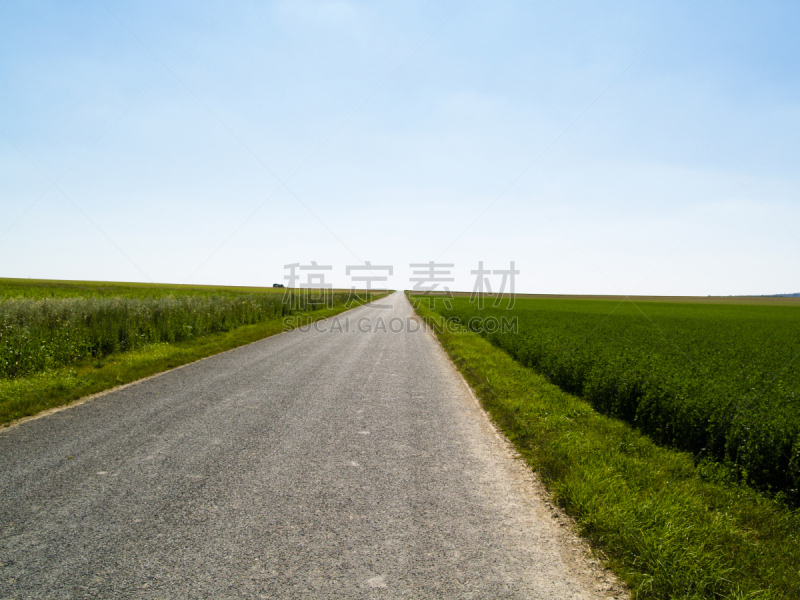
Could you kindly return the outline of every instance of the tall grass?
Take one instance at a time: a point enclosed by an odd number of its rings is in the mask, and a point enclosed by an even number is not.
[[[173,343],[262,322],[289,314],[316,310],[320,305],[306,303],[304,298],[296,294],[290,303],[280,293],[230,293],[207,295],[173,295],[150,297],[123,297],[10,298],[0,302],[0,378],[13,379],[71,364],[86,359],[96,359],[162,342]],[[334,294],[333,304],[342,304],[349,298],[346,293]]]
[[[18,279],[0,277],[0,300],[16,297],[30,298],[35,299],[73,297],[115,297],[119,296],[145,298],[167,296],[207,295],[243,293],[282,294],[286,289],[275,288],[223,286],[126,282],[82,281],[66,280]]]

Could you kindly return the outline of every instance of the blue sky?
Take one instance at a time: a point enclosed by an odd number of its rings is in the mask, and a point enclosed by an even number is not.
[[[207,1],[163,3],[113,0],[64,2],[8,0],[0,10],[0,276],[261,285],[282,280],[286,263],[315,261],[335,267],[327,279],[347,287],[346,266],[368,261],[395,266],[392,287],[409,288],[410,262],[453,262],[454,289],[471,289],[478,261],[498,270],[516,262],[518,291],[536,293],[712,295],[800,292],[800,172],[800,35],[800,1],[734,2],[491,2]]]

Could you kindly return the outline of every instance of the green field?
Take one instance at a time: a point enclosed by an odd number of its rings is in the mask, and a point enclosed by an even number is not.
[[[317,302],[294,290],[285,295],[286,290],[278,288],[246,288],[0,279],[0,423],[27,416],[72,400],[277,333],[284,329],[284,317],[319,319],[341,312],[351,302],[358,304],[371,297],[353,298],[349,291],[332,291],[329,302]]]
[[[661,444],[692,452],[699,459],[709,458],[724,464],[751,485],[765,492],[782,495],[792,502],[800,501],[800,306],[774,305],[648,302],[644,303],[579,299],[518,299],[512,311],[499,307],[480,310],[466,298],[455,298],[452,310],[441,309],[441,314],[468,325],[471,319],[517,317],[518,332],[483,333],[488,340],[562,389],[588,400],[597,411],[629,422]],[[473,329],[481,329],[476,319]]]
[[[283,293],[284,289],[273,288],[166,284],[141,283],[137,282],[107,282],[68,280],[51,280],[0,278],[0,301],[12,298],[29,298],[33,299],[77,297],[83,298],[110,297],[160,297],[172,295],[186,296],[211,295],[222,293],[264,293],[268,294]]]
[[[441,342],[500,427],[543,480],[556,501],[569,512],[599,553],[641,598],[800,598],[800,512],[796,507],[794,464],[784,455],[796,452],[798,317],[800,307],[788,306],[648,302],[639,304],[583,299],[518,299],[514,310],[478,309],[465,298],[455,298],[451,311],[438,302],[434,312],[415,301],[417,310],[434,328]],[[475,333],[488,318],[511,320],[517,316],[518,332]],[[761,471],[744,465],[763,465]]]

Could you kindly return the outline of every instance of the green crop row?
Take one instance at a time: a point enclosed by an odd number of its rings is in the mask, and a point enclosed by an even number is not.
[[[26,279],[0,278],[0,301],[12,298],[42,299],[47,298],[94,298],[107,297],[150,298],[168,296],[200,296],[223,295],[235,293],[283,294],[286,289],[221,286],[140,283],[132,282],[108,282]]]
[[[628,421],[660,444],[692,452],[698,460],[712,460],[723,464],[755,488],[797,503],[800,495],[800,307],[786,306],[641,303],[586,300],[518,299],[512,311],[501,307],[480,309],[466,298],[456,298],[451,309],[438,307],[439,313],[476,331],[524,365],[547,377],[553,384],[590,402],[599,412]],[[516,328],[487,333],[482,326],[488,317],[515,319]]]
[[[126,296],[53,297],[49,298],[13,297],[0,301],[0,379],[18,378],[71,364],[84,359],[95,359],[157,343],[173,343],[293,314],[309,312],[325,307],[320,303],[310,303],[304,295],[294,292],[287,296],[277,293],[218,292],[214,293],[203,292],[184,295]],[[330,300],[333,305],[342,305],[350,298],[348,293],[333,293]]]

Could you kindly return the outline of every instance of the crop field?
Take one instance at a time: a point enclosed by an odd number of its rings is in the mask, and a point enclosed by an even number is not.
[[[12,298],[29,298],[34,299],[76,297],[124,297],[128,298],[143,297],[160,297],[172,295],[188,296],[209,295],[224,293],[240,293],[283,294],[284,288],[263,288],[220,286],[163,284],[155,284],[132,282],[109,282],[27,279],[0,278],[0,301]]]
[[[437,312],[478,332],[482,318],[517,318],[518,331],[480,332],[489,341],[564,390],[587,400],[597,411],[629,422],[658,443],[693,453],[696,458],[720,461],[757,489],[797,501],[800,478],[800,305],[681,303],[656,302],[638,303],[604,300],[518,298],[512,310],[485,307],[482,311],[466,298],[454,298],[452,311],[440,306]]]
[[[307,315],[314,319],[344,310],[351,298],[350,291],[334,290],[325,303],[294,290],[275,288],[241,288],[0,279],[0,422],[34,413],[38,410],[74,399],[83,391],[89,393],[146,375],[279,332],[282,328],[282,316]],[[98,376],[110,358],[118,366],[125,356],[141,365],[100,383]],[[359,303],[370,298],[362,292]],[[226,335],[225,343],[213,345]],[[91,380],[98,380],[87,386],[79,385]],[[47,398],[43,405],[39,396]]]
[[[629,585],[635,598],[693,598],[784,599],[800,597],[800,515],[796,495],[797,407],[798,306],[720,303],[625,303],[587,299],[519,299],[513,309],[479,309],[466,298],[455,298],[449,310],[437,299],[434,307],[411,296],[418,314],[428,323],[491,417],[545,484],[553,500],[565,509],[611,568]],[[497,330],[504,318],[507,331]]]
[[[620,301],[519,299],[511,312],[501,307],[480,309],[466,298],[456,298],[452,310],[439,308],[442,315],[468,325],[475,317],[518,318],[518,331],[483,333],[489,341],[566,391],[588,400],[598,411],[630,422],[658,442],[718,460],[734,468],[746,481],[762,490],[788,494],[796,498],[800,478],[797,463],[800,458],[800,307],[787,306],[650,303],[640,305]]]
[[[28,286],[17,283],[4,286],[0,282],[0,378],[16,378],[90,358],[98,358],[160,342],[172,343],[257,323],[291,314],[317,310],[321,305],[307,303],[295,291],[293,301],[287,302],[280,290],[263,292],[232,291],[225,289],[158,287],[70,284],[53,285],[46,282],[37,282]],[[345,292],[333,296],[333,304],[343,304],[349,298]]]

